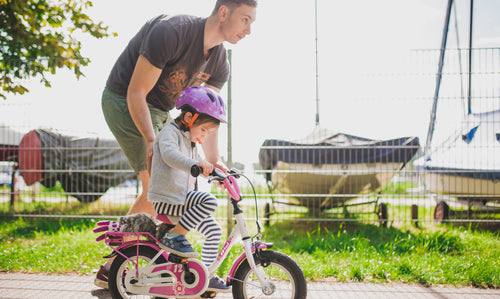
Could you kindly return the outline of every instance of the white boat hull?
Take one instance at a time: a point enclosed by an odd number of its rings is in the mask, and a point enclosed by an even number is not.
[[[500,201],[500,110],[468,115],[461,123],[459,129],[427,156],[417,159],[414,164],[415,168],[422,172],[427,190],[433,193],[452,196],[457,198],[485,202]]]
[[[376,163],[354,164],[325,164],[316,166],[308,164],[288,163],[280,161],[277,166],[272,175],[272,182],[274,187],[283,194],[288,194],[295,203],[305,207],[326,209],[341,206],[348,200],[359,197],[359,193],[364,193],[372,192],[386,185],[402,167],[402,163]]]
[[[433,193],[444,195],[450,195],[462,199],[468,199],[480,201],[500,201],[500,181],[459,176],[429,172],[425,174],[424,179],[426,187]]]

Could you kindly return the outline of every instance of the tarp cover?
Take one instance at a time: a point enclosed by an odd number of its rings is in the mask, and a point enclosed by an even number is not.
[[[274,169],[279,161],[290,163],[297,163],[317,165],[326,164],[344,164],[367,163],[385,163],[398,162],[405,163],[409,161],[418,150],[420,146],[418,137],[405,137],[387,140],[377,140],[341,133],[333,133],[327,130],[315,130],[310,136],[298,141],[290,141],[274,139],[265,140],[261,147],[259,155],[259,161],[264,170],[270,170]]]
[[[66,136],[53,131],[42,129],[34,130],[39,137],[43,163],[43,179],[42,184],[48,187],[54,186],[56,181],[60,181],[63,188],[67,192],[78,198],[81,202],[91,202],[97,199],[110,187],[118,185],[126,180],[135,178],[135,175],[119,145],[116,140],[97,138],[99,137],[84,137]]]
[[[448,175],[491,180],[495,182],[500,181],[500,138],[498,137],[500,130],[500,110],[495,110],[486,112],[469,114],[456,126],[457,130],[431,152],[427,155],[420,158],[415,162],[416,169],[420,171],[426,171],[438,173],[442,175]]]
[[[18,147],[21,140],[24,134],[21,130],[15,129],[3,124],[0,124],[0,161],[11,161],[15,162],[18,158]]]

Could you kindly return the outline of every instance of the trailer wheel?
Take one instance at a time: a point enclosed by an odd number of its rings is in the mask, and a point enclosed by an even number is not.
[[[439,201],[436,205],[434,213],[434,218],[437,223],[441,223],[443,221],[449,219],[450,208],[449,208],[448,204],[444,201]]]
[[[388,223],[388,211],[387,204],[385,203],[381,203],[378,205],[378,209],[377,213],[379,221],[380,226],[385,227],[387,227]]]

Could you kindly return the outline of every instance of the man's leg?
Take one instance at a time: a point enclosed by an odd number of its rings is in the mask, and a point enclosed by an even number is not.
[[[157,213],[154,209],[152,202],[147,201],[147,196],[150,177],[150,174],[148,170],[143,170],[138,172],[141,180],[142,189],[142,193],[139,195],[127,214],[128,215],[137,213],[144,212],[156,217]],[[158,109],[153,107],[152,105],[148,104],[151,115],[152,124],[155,131],[156,136],[166,124],[172,120],[169,113]]]
[[[145,169],[147,164],[146,160],[140,157],[146,157],[146,145],[141,134],[137,129],[128,111],[126,98],[115,94],[105,88],[102,97],[102,107],[105,119],[111,131],[119,143],[133,169],[139,173],[142,187],[142,192],[137,198],[129,210],[127,215],[144,212],[156,217],[157,214],[153,207],[152,203],[147,200],[148,187],[150,178],[148,170],[139,170]],[[150,110],[154,129],[156,135],[163,127],[163,126],[171,120],[169,113],[155,108],[148,104]],[[108,281],[107,277],[113,258],[110,258],[100,269],[96,276],[95,284],[100,287],[108,289]]]
[[[156,217],[157,214],[153,207],[152,202],[148,201],[147,198],[148,188],[150,177],[148,171],[144,170],[139,172],[139,174],[142,186],[142,193],[138,196],[136,200],[128,212],[127,215],[144,212]]]
[[[147,198],[149,179],[149,174],[147,170],[141,170],[146,168],[146,160],[140,157],[146,157],[146,145],[141,134],[137,129],[128,111],[126,98],[115,94],[105,88],[102,97],[102,107],[106,122],[111,131],[120,145],[130,164],[133,170],[139,174],[142,186],[142,192],[137,198],[128,211],[127,215],[143,212],[156,216],[156,213],[153,208],[152,203],[148,202]],[[97,286],[108,289],[108,277],[111,264],[114,258],[110,258],[102,265],[97,274],[94,283]]]

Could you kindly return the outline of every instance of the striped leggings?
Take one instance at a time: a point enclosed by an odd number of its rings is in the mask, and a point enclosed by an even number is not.
[[[188,231],[194,229],[206,237],[202,248],[201,258],[203,263],[207,266],[211,265],[215,260],[217,256],[222,233],[222,229],[216,220],[211,215],[217,207],[217,199],[211,194],[206,192],[194,191],[190,191],[187,195],[185,205],[174,205],[163,202],[153,202],[153,206],[158,214],[177,216],[181,216],[179,223],[182,227]]]

